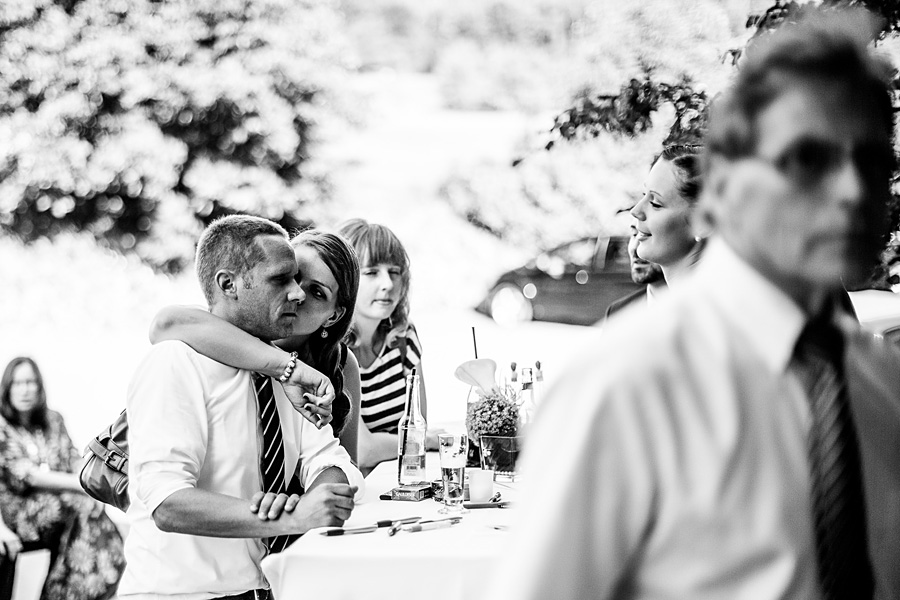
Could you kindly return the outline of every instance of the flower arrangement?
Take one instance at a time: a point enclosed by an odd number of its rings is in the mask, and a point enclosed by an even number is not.
[[[469,404],[467,409],[466,426],[470,439],[477,442],[482,435],[515,436],[517,432],[518,418],[518,408],[511,388],[500,391],[492,391],[486,395],[480,396],[478,400]]]

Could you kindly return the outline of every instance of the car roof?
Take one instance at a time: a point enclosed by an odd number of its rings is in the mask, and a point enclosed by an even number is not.
[[[900,326],[900,295],[891,291],[871,289],[851,292],[849,294],[861,326],[865,329],[877,333],[881,333],[896,326]]]
[[[596,243],[597,240],[607,238],[611,240],[627,240],[627,236],[621,235],[594,235],[592,236],[584,236],[580,238],[573,239],[541,251],[541,253],[546,253],[551,252],[578,242],[589,241]]]

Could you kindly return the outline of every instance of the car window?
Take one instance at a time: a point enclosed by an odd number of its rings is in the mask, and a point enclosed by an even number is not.
[[[551,252],[551,254],[557,256],[568,264],[579,267],[583,267],[590,266],[593,256],[595,241],[594,239],[586,239],[571,243],[561,247],[556,250]]]
[[[900,328],[893,328],[895,329],[890,329],[884,332],[883,337],[886,341],[890,343],[896,347],[900,348]]]
[[[567,271],[577,270],[583,268],[589,268],[592,262],[595,239],[591,238],[570,243],[539,255],[536,260],[536,267],[554,276],[558,276]]]
[[[627,240],[617,239],[611,239],[608,247],[607,254],[606,270],[622,271],[626,271],[630,270],[630,261],[627,248]]]

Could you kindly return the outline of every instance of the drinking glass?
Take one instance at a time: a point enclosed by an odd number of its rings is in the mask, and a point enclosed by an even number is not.
[[[494,474],[494,481],[506,481],[511,482],[517,480],[517,462],[522,438],[518,437],[482,435],[479,440],[481,453],[482,468],[492,470]]]
[[[454,434],[439,434],[439,445],[443,490],[443,506],[438,512],[445,514],[451,513],[458,514],[466,511],[463,507],[466,458],[468,447],[468,439],[466,434]]]

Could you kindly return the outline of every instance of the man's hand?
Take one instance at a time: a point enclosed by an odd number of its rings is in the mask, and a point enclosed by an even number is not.
[[[298,362],[288,381],[283,386],[287,397],[296,410],[319,429],[331,422],[332,418],[332,404],[335,398],[334,388],[329,378],[302,362]]]
[[[18,536],[10,529],[1,523],[0,524],[0,556],[7,556],[11,559],[15,559],[18,554],[22,549],[22,543]]]
[[[304,533],[314,528],[323,527],[339,527],[349,518],[354,506],[354,496],[358,488],[347,484],[329,483],[324,483],[314,487],[301,497],[291,513],[282,514],[282,518],[295,519],[301,526],[299,533]]]
[[[292,512],[297,505],[300,499],[299,494],[294,494],[288,495],[284,493],[275,494],[271,492],[265,493],[261,491],[253,495],[250,508],[251,512],[256,513],[261,520],[273,520],[279,518],[283,511],[288,513]]]

